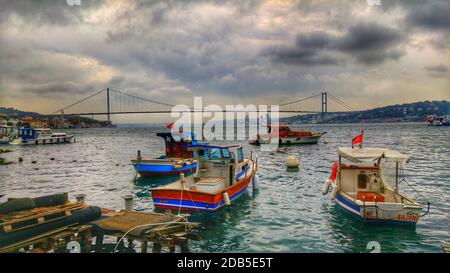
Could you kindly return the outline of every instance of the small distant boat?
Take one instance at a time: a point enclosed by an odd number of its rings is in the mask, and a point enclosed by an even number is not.
[[[327,194],[331,185],[332,188],[331,195],[331,199],[336,201],[339,206],[361,219],[368,222],[396,223],[407,224],[416,224],[421,216],[422,206],[413,200],[398,191],[399,177],[399,166],[408,160],[408,156],[394,150],[383,148],[362,148],[361,146],[356,148],[350,147],[342,147],[338,149],[339,157],[339,161],[334,163],[330,178],[325,181],[322,191],[323,194]],[[395,181],[389,181],[396,186],[393,188],[387,185],[385,178],[382,174],[382,169],[381,164],[385,162],[394,162],[396,167]]]
[[[53,133],[50,129],[46,128],[18,128],[18,134],[16,138],[9,143],[15,145],[34,145],[57,144],[70,143],[74,139],[74,135],[68,135],[65,133]]]
[[[13,140],[17,135],[18,131],[16,127],[12,126],[8,126],[0,125],[0,144],[9,144],[9,142]]]
[[[170,132],[166,133],[157,133],[156,135],[163,138],[165,141],[165,153],[166,154],[154,159],[143,159],[139,150],[138,155],[136,160],[131,160],[134,169],[142,176],[147,177],[156,176],[173,175],[183,173],[192,173],[195,169],[197,165],[197,162],[192,152],[188,150],[188,147],[193,141],[186,138],[181,138],[179,142],[175,140]]]
[[[257,183],[256,172],[258,167],[256,159],[243,158],[242,147],[237,145],[220,145],[198,144],[190,147],[195,152],[198,162],[195,174],[186,177],[182,174],[177,181],[151,189],[152,198],[156,208],[160,209],[210,211],[215,211],[224,206],[229,205],[246,191],[250,182]]]
[[[428,115],[426,119],[426,124],[427,122],[428,126],[450,126],[450,115],[439,116],[435,115]]]
[[[268,126],[268,134],[260,135],[259,133],[254,140],[249,140],[249,143],[253,145],[267,144],[271,143],[272,137],[278,137],[278,141],[280,145],[299,144],[317,144],[322,135],[326,134],[326,132],[299,131],[294,131],[290,129],[288,125],[281,125],[277,126],[278,132],[277,135],[274,130],[275,126]]]

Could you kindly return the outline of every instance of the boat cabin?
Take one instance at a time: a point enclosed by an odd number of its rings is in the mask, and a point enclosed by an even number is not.
[[[274,126],[270,125],[269,127],[268,125],[268,133],[272,135],[277,135],[281,138],[292,137],[298,137],[313,136],[313,132],[298,130],[300,131],[295,131],[291,129],[288,125],[278,125]],[[317,134],[321,135],[319,134],[321,133],[316,133]]]
[[[18,131],[18,136],[23,140],[33,140],[47,138],[61,138],[66,136],[66,133],[53,133],[50,129],[46,128],[19,128]]]
[[[227,186],[231,185],[241,178],[241,176],[245,176],[247,166],[246,161],[249,161],[243,157],[242,147],[238,145],[216,145],[201,144],[197,145],[191,145],[189,148],[195,152],[197,159],[197,169],[194,178],[197,182],[196,185],[200,186],[204,184],[214,186],[215,183],[210,182],[215,181],[218,183],[223,183]]]
[[[403,162],[407,162],[408,157],[395,150],[380,148],[346,148],[339,148],[339,167],[338,178],[340,191],[344,192],[351,197],[355,199],[367,202],[391,202],[395,203],[399,202],[408,201],[413,202],[398,194],[399,167]],[[395,181],[385,181],[385,177],[382,174],[382,170],[380,164],[383,162],[394,162],[396,167],[395,176]],[[391,185],[395,186],[394,192],[387,187]]]
[[[167,132],[163,133],[157,133],[156,135],[163,138],[165,142],[165,157],[168,158],[190,158],[194,157],[192,151],[189,151],[188,147],[192,142],[192,141],[182,137],[179,142],[175,140],[170,132]]]

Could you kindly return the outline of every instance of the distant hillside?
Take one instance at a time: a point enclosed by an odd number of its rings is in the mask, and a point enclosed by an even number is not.
[[[0,114],[3,114],[9,116],[16,116],[20,118],[25,117],[42,118],[46,118],[46,116],[35,112],[31,112],[23,111],[13,108],[10,108],[0,107]]]
[[[44,119],[51,118],[49,119],[59,118],[59,116],[51,116],[41,114],[34,112],[22,111],[14,108],[10,108],[0,107],[0,114],[6,115],[7,116],[20,118],[27,117],[31,117],[39,119]],[[65,119],[66,119],[76,126],[81,122],[82,122],[89,125],[92,124],[97,124],[101,127],[106,127],[111,126],[111,123],[107,121],[101,121],[97,120],[87,117],[77,117],[73,115],[65,115]]]
[[[281,122],[289,124],[304,123],[370,123],[393,122],[423,122],[427,115],[446,115],[450,114],[450,101],[424,101],[413,103],[392,105],[363,111],[358,111],[346,113],[327,113],[323,121],[321,115],[314,114],[300,115],[281,119]]]

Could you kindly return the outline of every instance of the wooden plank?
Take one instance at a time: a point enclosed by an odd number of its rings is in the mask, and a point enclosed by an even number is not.
[[[13,252],[25,247],[38,244],[58,242],[60,239],[70,237],[76,237],[75,233],[76,234],[80,234],[91,229],[91,225],[84,225],[76,227],[75,224],[70,225],[66,226],[35,236],[30,238],[26,240],[15,243],[2,248],[0,248],[0,253],[4,253]]]
[[[4,222],[0,223],[0,227],[6,225],[11,225],[17,223],[35,219],[41,217],[49,216],[49,215],[66,212],[67,210],[71,210],[80,209],[84,207],[84,205],[79,203],[71,203],[68,205],[61,205],[52,207],[48,207],[45,209],[39,208],[40,210],[33,209],[25,212],[27,216],[23,217],[22,215],[18,214],[4,214],[0,215],[0,217]]]
[[[450,253],[450,243],[445,242],[441,242],[441,246],[444,252],[446,253]]]

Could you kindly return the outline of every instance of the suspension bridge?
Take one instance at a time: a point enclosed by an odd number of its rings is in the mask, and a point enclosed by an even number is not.
[[[172,108],[176,105],[131,94],[130,93],[110,88],[105,88],[59,109],[49,115],[74,116],[106,116],[108,121],[111,121],[111,115],[136,114],[155,114],[172,113]],[[326,114],[332,108],[332,113],[353,111],[352,107],[340,99],[328,92],[321,92],[307,97],[278,104],[280,113]],[[197,109],[190,107],[190,112],[215,112],[202,109]],[[235,112],[248,112],[248,110],[232,110]],[[220,110],[225,113],[228,110]],[[273,105],[273,102],[266,105]]]

